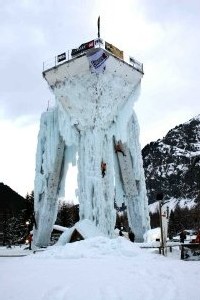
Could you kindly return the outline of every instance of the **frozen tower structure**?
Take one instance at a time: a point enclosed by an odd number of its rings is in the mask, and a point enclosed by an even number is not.
[[[70,53],[63,53],[57,56],[57,60],[55,66],[44,69],[43,75],[55,97],[55,107],[48,110],[42,114],[38,139],[35,184],[35,207],[36,227],[34,231],[34,241],[37,246],[44,246],[48,245],[50,237],[57,214],[57,198],[65,194],[65,179],[70,162],[78,167],[78,185],[77,194],[80,205],[79,209],[80,219],[88,219],[94,222],[101,231],[108,236],[113,237],[116,215],[114,203],[120,206],[125,203],[127,207],[129,225],[134,232],[137,241],[142,241],[144,232],[149,229],[149,219],[145,183],[142,160],[139,142],[139,132],[137,119],[133,109],[134,103],[139,96],[141,79],[143,75],[143,66],[131,57],[127,63],[123,58],[124,53],[112,45],[99,38],[82,45]]]

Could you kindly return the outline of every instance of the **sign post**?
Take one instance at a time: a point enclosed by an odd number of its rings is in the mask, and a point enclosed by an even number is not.
[[[165,255],[164,254],[164,238],[163,229],[162,214],[162,202],[164,195],[163,197],[163,193],[157,193],[156,198],[157,201],[158,199],[159,203],[159,217],[160,221],[161,237],[161,242],[160,244],[161,254]]]

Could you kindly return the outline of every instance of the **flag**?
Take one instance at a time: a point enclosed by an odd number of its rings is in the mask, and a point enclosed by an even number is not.
[[[98,38],[100,38],[100,17],[99,15],[97,24],[98,28]]]
[[[106,60],[108,59],[109,55],[102,50],[104,49],[98,48],[95,52],[91,53],[88,53],[87,57],[88,57],[90,67],[90,71],[93,73],[103,73],[105,71],[106,65]]]

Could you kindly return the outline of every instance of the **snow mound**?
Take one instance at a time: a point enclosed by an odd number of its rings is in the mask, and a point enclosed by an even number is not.
[[[38,258],[61,258],[70,259],[91,258],[100,258],[106,256],[129,257],[133,257],[141,255],[141,250],[138,245],[133,243],[122,237],[114,238],[115,239],[110,239],[106,237],[96,237],[72,243],[69,243],[64,246],[53,246],[49,247],[46,251],[37,254],[31,257]]]
[[[158,228],[151,229],[147,231],[144,235],[144,240],[147,244],[148,243],[156,241],[156,239],[161,239],[161,231],[160,227],[156,227]]]

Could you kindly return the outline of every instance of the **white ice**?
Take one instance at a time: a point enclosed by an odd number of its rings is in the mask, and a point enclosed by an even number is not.
[[[134,232],[137,241],[142,241],[144,232],[149,229],[149,221],[144,174],[139,141],[139,127],[133,107],[140,94],[140,85],[142,74],[126,63],[110,55],[106,58],[105,66],[100,73],[91,73],[87,56],[85,55],[46,72],[45,77],[55,97],[56,103],[55,107],[42,115],[38,142],[35,184],[35,206],[36,220],[38,227],[34,232],[34,242],[39,246],[47,245],[56,218],[57,208],[57,198],[64,195],[65,179],[69,164],[77,165],[78,171],[78,193],[80,219],[90,219],[106,236],[113,237],[116,214],[114,207],[114,200],[119,205],[125,202],[127,206],[129,225]],[[114,142],[121,141],[126,155],[115,154]],[[106,163],[106,175],[102,179],[101,166],[102,161]],[[103,55],[101,50],[98,55]],[[78,163],[76,158],[78,155]]]

